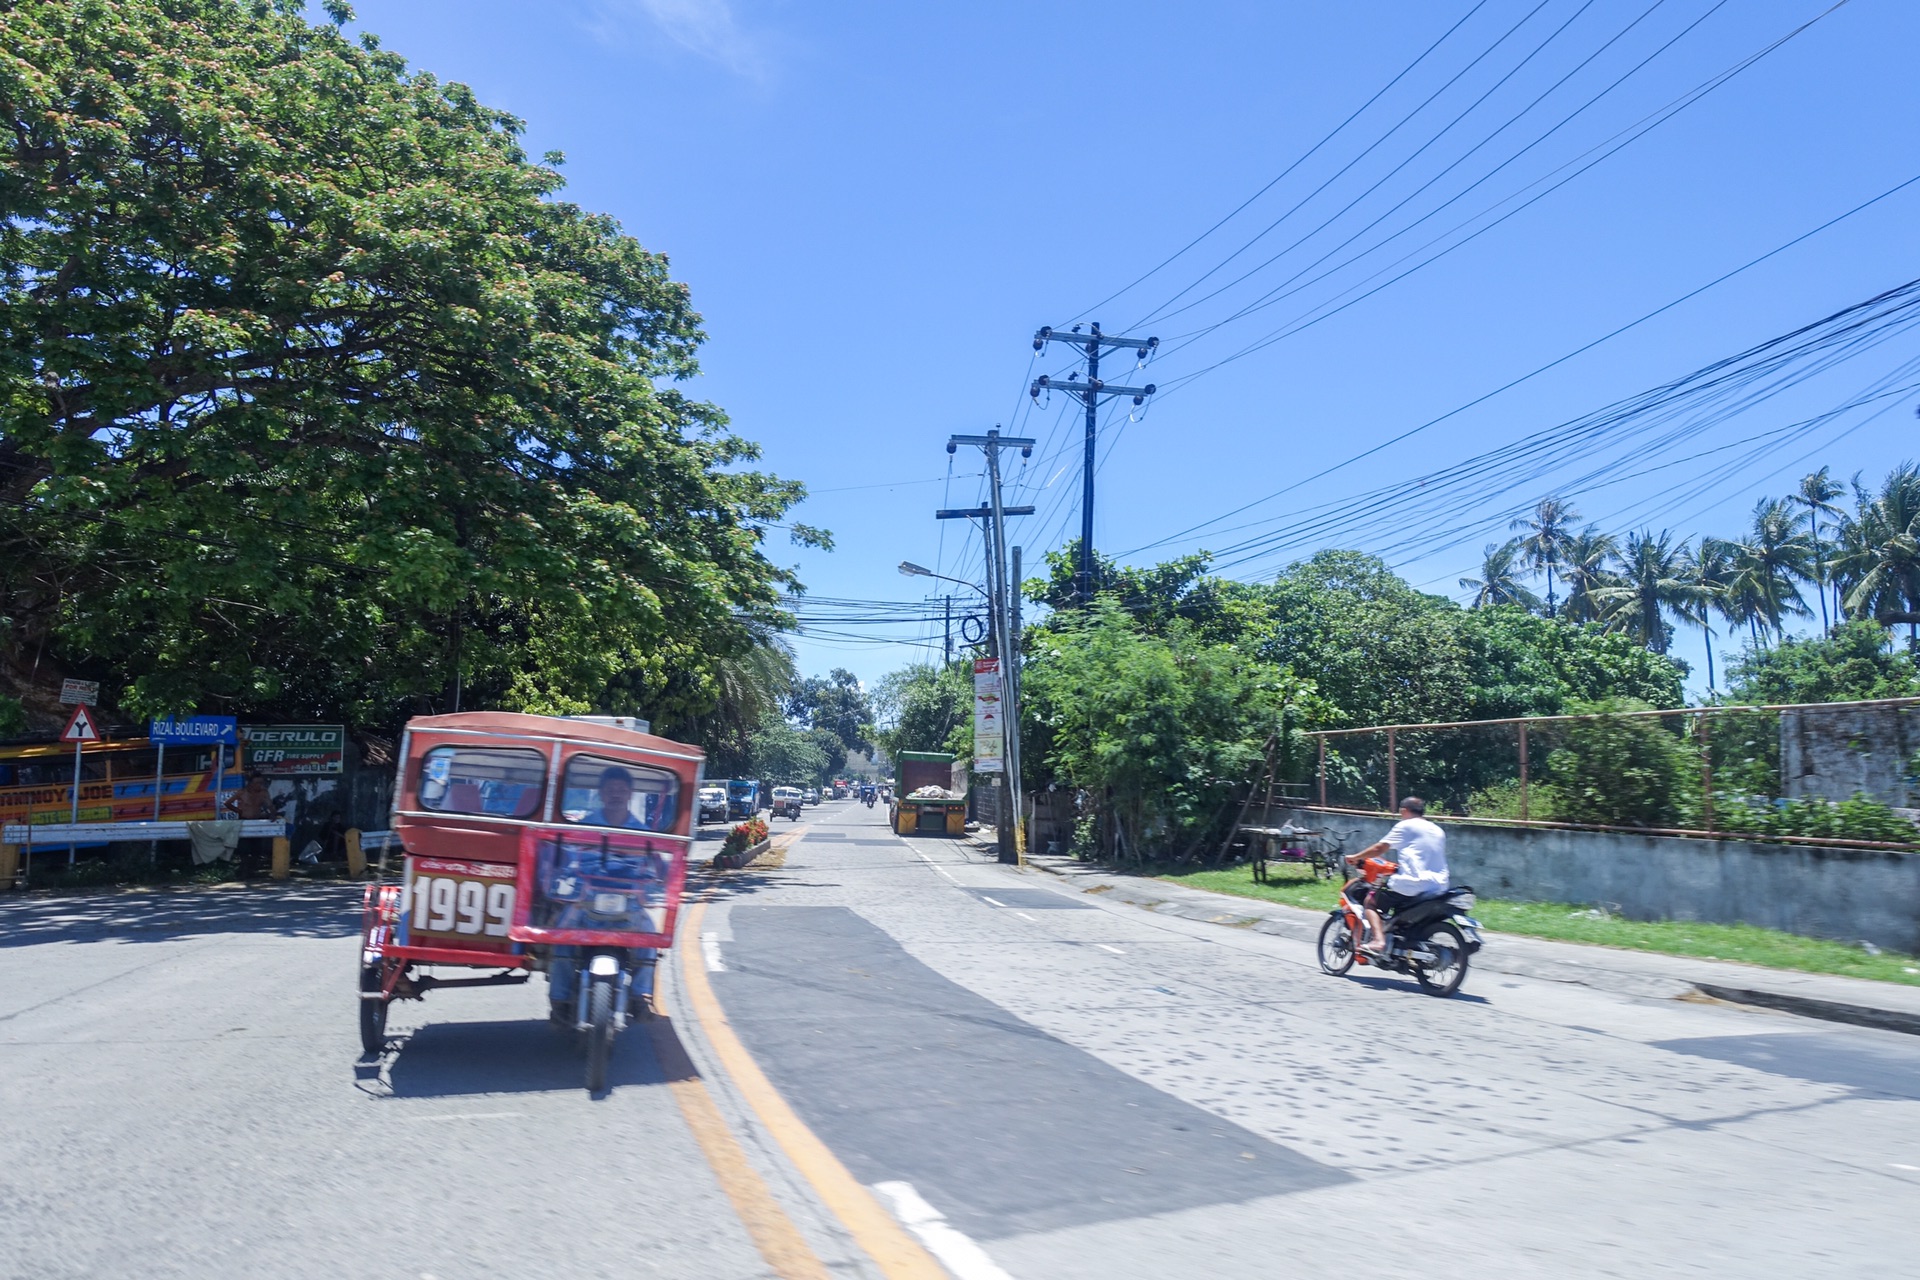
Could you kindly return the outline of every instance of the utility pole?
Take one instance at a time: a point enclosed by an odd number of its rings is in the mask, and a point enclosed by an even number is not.
[[[1067,334],[1056,333],[1049,325],[1036,331],[1033,350],[1040,353],[1052,341],[1079,347],[1087,363],[1086,380],[1080,383],[1075,375],[1062,383],[1042,374],[1032,385],[1029,392],[1037,402],[1042,390],[1059,389],[1079,397],[1085,405],[1082,517],[1079,570],[1076,576],[1076,594],[1083,603],[1090,600],[1094,591],[1093,526],[1097,433],[1097,411],[1100,400],[1113,396],[1130,395],[1137,407],[1157,390],[1153,383],[1139,388],[1107,385],[1098,378],[1103,348],[1127,348],[1149,354],[1158,348],[1158,337],[1142,339],[1103,335],[1098,322],[1093,322],[1088,333],[1082,335],[1078,324]]]
[[[950,666],[952,662],[952,596],[949,594],[944,597],[943,649],[943,655],[944,665]]]
[[[1016,667],[1019,658],[1011,639],[1007,578],[1005,519],[1010,515],[1031,513],[1032,507],[1010,508],[1003,504],[999,452],[1006,447],[1020,447],[1023,457],[1030,457],[1035,441],[1031,438],[1003,437],[997,426],[983,436],[956,435],[949,438],[948,451],[952,454],[961,444],[982,447],[988,463],[990,503],[975,511],[937,513],[942,518],[986,516],[990,597],[989,612],[1001,669],[1004,797],[1012,815],[1003,814],[999,825],[999,861],[1018,865],[1022,860],[1017,831],[1021,814],[1020,764]]]

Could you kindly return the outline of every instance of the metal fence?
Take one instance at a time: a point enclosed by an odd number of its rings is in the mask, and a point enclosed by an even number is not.
[[[1920,846],[1920,697],[1840,703],[1734,706],[1367,727],[1312,732],[1312,758],[1295,778],[1307,784],[1310,809],[1387,815],[1407,793],[1423,796],[1431,812],[1520,825],[1736,838],[1857,847],[1906,848]]]

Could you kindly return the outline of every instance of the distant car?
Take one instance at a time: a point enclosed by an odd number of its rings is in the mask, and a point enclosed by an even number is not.
[[[723,784],[704,786],[700,789],[698,797],[698,822],[722,822],[728,818],[728,798],[726,788]]]
[[[807,805],[818,805],[821,801],[821,796],[819,790],[813,787],[808,787],[803,790],[803,803]]]

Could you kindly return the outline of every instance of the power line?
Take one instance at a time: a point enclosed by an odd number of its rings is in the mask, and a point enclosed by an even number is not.
[[[1424,61],[1486,4],[1488,0],[1479,0],[1467,12],[1420,53],[1417,57],[1310,148],[1230,212],[1152,268],[1120,289],[1069,318],[1067,325],[1079,321],[1134,289],[1197,246],[1258,200],[1341,133],[1355,120]]]
[[[1646,313],[1447,412],[1427,420],[1365,450],[1237,508],[1125,553],[1129,555],[1157,547],[1191,534],[1294,491],[1345,468],[1380,453],[1563,364],[1663,314],[1794,247],[1920,181],[1918,173],[1875,196]],[[1878,299],[1855,305],[1867,307]]]

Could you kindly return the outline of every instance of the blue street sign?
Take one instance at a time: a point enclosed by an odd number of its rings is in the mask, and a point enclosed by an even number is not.
[[[157,718],[150,722],[149,739],[158,744],[212,745],[238,745],[237,717],[193,715],[178,719],[173,717]]]

